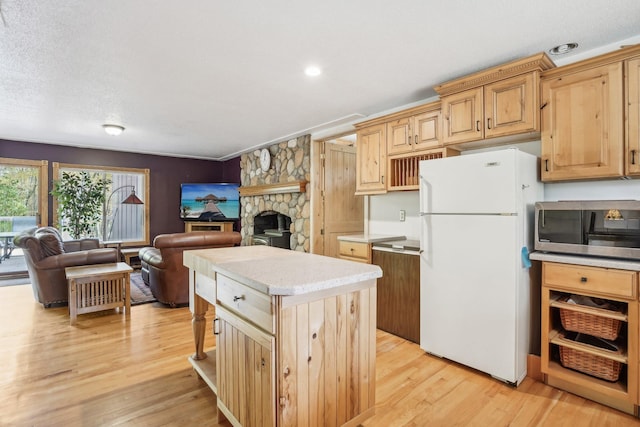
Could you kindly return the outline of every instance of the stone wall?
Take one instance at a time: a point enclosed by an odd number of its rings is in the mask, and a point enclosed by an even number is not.
[[[242,154],[240,162],[241,170],[241,183],[242,187],[290,182],[303,180],[310,181],[310,135],[306,135],[291,140],[268,146],[272,159],[270,168],[264,172],[261,168],[259,160],[260,150],[256,150],[250,153]],[[309,186],[306,193],[286,193],[267,195],[240,197],[242,245],[250,245],[250,238],[254,231],[254,217],[262,211],[275,211],[291,217],[291,238],[290,245],[292,250],[310,252],[310,202],[308,194]]]

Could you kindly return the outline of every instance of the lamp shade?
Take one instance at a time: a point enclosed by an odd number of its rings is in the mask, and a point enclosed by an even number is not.
[[[145,203],[137,197],[133,188],[129,196],[120,203],[125,204],[127,204],[140,205]]]

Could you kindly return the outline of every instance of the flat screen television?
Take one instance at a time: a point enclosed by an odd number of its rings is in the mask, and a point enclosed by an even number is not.
[[[240,215],[239,190],[240,184],[234,183],[181,183],[180,208],[180,215],[183,220],[188,221],[205,221],[209,222],[222,221],[234,221],[239,219]]]

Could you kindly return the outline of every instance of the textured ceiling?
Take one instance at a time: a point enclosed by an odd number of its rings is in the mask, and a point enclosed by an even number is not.
[[[256,0],[234,1],[198,0],[175,2],[144,0],[0,0],[0,139],[17,140],[201,158],[226,159],[252,149],[302,134],[315,132],[434,96],[432,86],[474,71],[542,51],[564,42],[579,42],[575,56],[640,35],[640,0],[537,0],[433,1],[333,0],[315,1]],[[127,130],[117,138],[105,134],[100,126],[108,121],[122,124]],[[303,69],[312,62],[322,67],[325,73],[314,79],[304,76]]]

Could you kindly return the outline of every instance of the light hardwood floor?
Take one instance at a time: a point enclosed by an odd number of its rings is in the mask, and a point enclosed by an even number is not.
[[[67,308],[44,309],[33,300],[30,286],[0,287],[0,426],[216,426],[215,396],[193,372],[186,358],[193,350],[189,308],[170,309],[154,304],[135,306],[129,321],[114,311],[80,315],[76,327],[70,326]],[[617,426],[640,425],[638,419],[579,397],[552,388],[528,378],[516,389],[462,366],[427,355],[415,344],[379,331],[377,350],[377,395],[376,416],[364,422],[363,426]],[[214,344],[212,334],[207,334],[206,348]],[[211,310],[208,316],[210,328]]]

